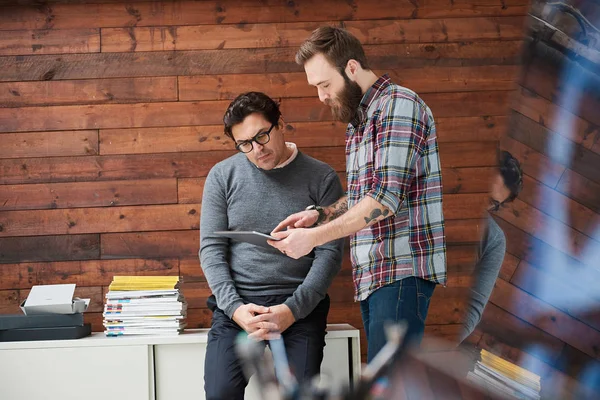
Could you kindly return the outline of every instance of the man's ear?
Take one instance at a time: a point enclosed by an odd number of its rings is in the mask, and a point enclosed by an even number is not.
[[[285,127],[285,121],[283,120],[283,116],[282,114],[279,118],[279,121],[277,123],[277,127],[279,130],[283,130]]]
[[[359,62],[353,59],[350,59],[347,63],[345,70],[346,74],[352,81],[356,81],[356,76],[361,67]]]

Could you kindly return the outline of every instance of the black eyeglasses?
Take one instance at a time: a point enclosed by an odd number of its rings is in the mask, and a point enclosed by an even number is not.
[[[248,140],[242,141],[236,144],[236,149],[243,153],[250,153],[253,149],[253,141],[261,145],[267,144],[270,140],[270,134],[275,125],[274,123],[268,130],[264,132],[260,132],[252,138]]]

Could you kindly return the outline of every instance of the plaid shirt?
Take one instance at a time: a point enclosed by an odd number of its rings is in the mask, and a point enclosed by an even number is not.
[[[346,133],[346,145],[348,196],[349,208],[368,195],[389,209],[393,215],[352,235],[350,239],[356,301],[363,300],[380,287],[408,277],[414,276],[442,284],[446,283],[446,253],[442,204],[441,171],[434,118],[428,106],[412,91],[392,83],[387,75],[382,75],[364,95],[355,121],[348,125]]]

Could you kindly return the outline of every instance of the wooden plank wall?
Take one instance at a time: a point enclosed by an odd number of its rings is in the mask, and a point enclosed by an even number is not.
[[[501,139],[501,147],[508,150],[520,160],[525,173],[523,191],[517,200],[501,209],[496,218],[507,237],[507,256],[512,269],[503,271],[497,283],[479,329],[484,334],[478,344],[530,368],[545,377],[546,386],[568,393],[574,379],[582,380],[592,367],[596,369],[595,381],[583,383],[599,390],[600,352],[600,298],[597,286],[600,276],[600,141],[600,87],[590,80],[579,89],[575,84],[580,73],[555,64],[547,57],[547,53],[528,47],[516,95],[512,101],[507,135]],[[600,3],[577,1],[572,2],[576,8],[586,4],[585,15],[600,11]],[[571,392],[562,398],[574,396]]]
[[[487,190],[499,139],[509,126],[508,109],[519,67],[527,0],[390,0],[200,1],[156,2],[105,0],[79,2],[70,0],[31,6],[5,6],[0,12],[0,312],[15,312],[33,284],[77,282],[77,295],[93,298],[87,318],[100,331],[103,296],[114,274],[181,274],[185,280],[185,295],[190,304],[190,327],[209,327],[210,315],[204,304],[209,291],[197,259],[200,204],[204,177],[215,163],[234,153],[230,142],[222,135],[221,117],[230,100],[241,91],[261,90],[281,100],[288,138],[308,154],[331,164],[343,176],[344,167],[344,127],[332,121],[329,110],[319,103],[315,90],[306,84],[303,71],[292,60],[298,45],[319,25],[330,23],[346,27],[363,42],[374,70],[390,73],[394,80],[420,93],[436,115],[443,168],[444,206],[447,228],[450,278],[448,288],[437,290],[429,313],[427,336],[455,334],[468,288]],[[362,325],[358,306],[352,300],[351,268],[347,259],[331,290],[332,306],[330,321]],[[513,249],[503,268],[504,283],[510,280],[524,256]],[[510,315],[496,305],[491,308],[504,316]],[[470,341],[479,342],[482,334],[478,331]],[[526,197],[514,207],[527,207]]]

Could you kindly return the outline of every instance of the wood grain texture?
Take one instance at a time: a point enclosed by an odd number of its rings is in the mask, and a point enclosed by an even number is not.
[[[596,153],[600,153],[600,133],[597,128],[600,124],[600,117],[597,112],[596,105],[600,101],[600,97],[586,81],[578,78],[575,71],[559,70],[545,63],[539,58],[534,58],[523,75],[520,81],[521,86],[529,91],[547,100],[560,105],[560,107],[579,117],[575,119],[575,128],[579,129],[568,137]],[[575,90],[574,84],[579,85]],[[585,120],[589,122],[586,126]]]
[[[46,209],[57,209],[91,207],[105,207],[150,204],[162,204],[177,203],[178,197],[177,179],[150,179],[146,180],[107,181],[103,182],[51,183],[16,185],[0,185],[0,211]]]
[[[8,56],[0,57],[0,81],[18,81],[138,77],[161,76],[180,76],[206,74],[239,74],[301,72],[302,68],[294,62],[295,48],[259,48],[255,49],[203,50],[167,52],[109,53],[87,54],[68,54],[58,57],[50,55],[22,56]],[[519,61],[521,49],[521,41],[495,41],[485,42],[371,45],[365,46],[365,52],[374,70],[428,67],[436,66],[443,67],[475,66],[482,65],[516,65]]]
[[[464,311],[468,303],[469,293],[469,287],[457,287],[453,288],[449,287],[444,288],[440,287],[435,290],[431,299],[426,321],[428,324],[454,324],[461,323],[464,313]]]
[[[521,87],[519,91],[518,100],[515,104],[515,110],[532,120],[536,121],[541,125],[555,132],[576,143],[580,144],[585,140],[590,140],[595,135],[591,135],[597,128],[586,121],[580,118],[561,107],[525,88]],[[589,143],[587,148],[591,147]]]
[[[598,384],[592,380],[583,378],[580,377],[587,375],[590,370],[597,370],[600,366],[600,360],[582,352],[571,345],[567,344],[563,349],[560,359],[558,360],[556,368],[560,371],[568,375],[576,377],[582,381],[582,386],[588,386],[598,391]]]
[[[12,133],[0,134],[0,159],[13,158],[42,157],[73,156],[86,155],[94,155],[98,154],[98,130],[83,130],[80,131],[38,132]]]
[[[474,265],[477,255],[477,245],[472,245],[450,244],[447,248],[447,257],[448,261],[447,268],[456,279],[453,283],[459,288],[471,283],[469,276],[474,272]],[[197,254],[193,258],[181,257],[179,260],[179,267],[180,273],[186,282],[206,281]],[[348,251],[349,245],[346,243],[344,256],[342,262],[342,268],[339,274],[343,279],[347,279],[351,272],[352,268]],[[508,270],[512,271],[511,261],[507,261],[507,265],[503,266],[503,270]]]
[[[575,200],[594,211],[596,214],[600,213],[600,184],[597,183],[585,177],[570,169],[566,169],[556,187],[557,190],[563,194]]]
[[[327,1],[307,0],[290,3],[282,3],[277,1],[241,3],[233,0],[196,2],[190,1],[182,1],[175,4],[167,1],[155,2],[141,2],[124,7],[120,4],[58,4],[42,7],[9,7],[0,10],[2,29],[55,29],[101,27],[116,27],[211,24],[241,24],[250,23],[351,20],[401,18],[423,18],[525,15],[528,3],[522,0],[477,0],[477,2],[440,0],[429,0],[416,4],[406,0],[397,1],[387,0],[378,3],[378,7],[373,7],[368,0],[358,0],[350,4],[341,0]]]
[[[591,248],[600,248],[600,242],[597,241],[581,233],[572,228],[567,224],[551,217],[517,198],[515,201],[504,205],[499,211],[497,215],[512,225],[521,229],[536,238],[541,240],[556,249],[566,254],[583,263],[587,263],[592,260],[588,260],[587,250]]]
[[[201,153],[201,157],[196,153],[189,152],[104,156],[69,157],[10,159],[3,161],[1,167],[0,184],[8,184],[65,182],[143,179],[205,177],[214,164],[234,154],[234,151],[211,151]],[[496,146],[494,142],[461,142],[439,144],[442,164],[449,168],[480,167],[490,167],[495,164]],[[345,170],[345,157],[342,147],[318,147],[302,149],[306,154],[327,163],[340,172]]]
[[[445,224],[445,231],[447,244],[475,244],[479,243],[482,236],[485,225],[485,220],[475,219],[471,219],[467,220],[458,220],[450,221]]]
[[[526,175],[524,175],[523,180],[524,184],[523,189],[519,196],[519,199],[548,215],[570,226],[580,232],[596,240],[600,240],[600,233],[597,228],[600,224],[600,215],[584,205]]]
[[[510,282],[521,289],[533,296],[583,322],[595,329],[600,331],[600,302],[597,297],[592,288],[582,289],[569,284],[569,282],[554,276],[522,260],[517,269]]]
[[[511,17],[489,18],[482,17],[477,19],[467,18],[436,19],[378,20],[336,22],[332,21],[254,24],[247,23],[232,25],[225,24],[213,25],[108,28],[102,29],[102,52],[164,51],[251,48],[290,47],[299,47],[312,31],[325,24],[342,26],[360,40],[363,45],[378,44],[476,41],[489,40],[513,40],[522,38],[524,17]]]
[[[510,281],[514,275],[517,269],[521,264],[522,260],[515,256],[507,252],[506,251],[499,275],[499,277],[507,281]]]
[[[14,314],[22,312],[19,307],[20,303],[20,295],[19,290],[0,290],[0,314]]]
[[[115,154],[143,154],[161,152],[231,150],[234,142],[224,134],[222,125],[199,126],[187,126],[144,128],[101,129],[99,132],[100,154],[104,155]],[[458,117],[436,118],[436,126],[439,143],[483,141],[497,141],[507,127],[507,118],[502,116],[485,116],[481,117]],[[286,140],[296,143],[300,147],[345,146],[345,126],[339,122],[331,121],[321,121],[317,122],[302,122],[286,123],[282,129]]]
[[[485,193],[489,188],[490,176],[496,171],[495,167],[478,167],[473,168],[442,168],[443,186],[443,190],[444,194]],[[192,203],[201,203],[205,178],[182,178],[177,180],[178,196],[179,203],[187,204]],[[340,172],[341,177],[342,187],[346,187],[345,173]],[[2,190],[0,186],[0,199],[2,199]]]
[[[511,115],[511,123],[509,127],[510,136],[514,139],[546,156],[554,162],[569,168],[578,173],[596,182],[600,182],[598,171],[600,171],[600,155],[550,130],[530,119],[518,113]],[[568,126],[564,128],[568,131]]]
[[[577,76],[577,71],[559,70],[550,65],[542,65],[539,59],[534,58],[519,83],[521,96],[528,107],[523,108],[534,115],[545,115],[549,118],[539,122],[552,130],[550,123],[560,126],[558,116],[568,117],[573,128],[570,132],[556,129],[560,133],[597,153],[600,149],[600,133],[598,129],[600,121],[594,110],[594,105],[600,100],[598,93],[594,91],[594,85],[587,82],[584,77]]]
[[[585,264],[575,259],[567,254],[536,238],[500,218],[494,218],[504,232],[507,240],[507,251],[520,259],[528,262],[560,279],[568,281],[573,285],[584,290],[590,285],[593,286],[600,283],[600,271],[592,264]]]
[[[481,66],[445,67],[405,68],[396,70],[374,70],[377,75],[387,73],[394,82],[400,85],[408,87],[419,93],[506,90],[515,89],[514,81],[517,75],[519,66],[513,65],[483,65]],[[290,73],[258,74],[234,74],[179,76],[178,85],[180,100],[202,100],[233,99],[239,94],[241,86],[248,91],[262,91],[276,98],[314,96],[316,92],[315,88],[308,85],[306,81],[306,76],[304,72],[294,72]]]
[[[198,255],[199,245],[199,232],[196,230],[185,230],[183,231],[147,232],[107,233],[101,235],[101,248],[100,257],[96,258],[107,259],[140,258],[155,258],[190,257]]]
[[[27,237],[18,237],[0,238],[0,263],[18,263],[23,262],[46,261],[85,260],[100,259],[100,246],[99,235],[93,234],[86,234],[84,235],[69,235],[49,236]]]
[[[196,125],[202,123],[215,124],[219,122],[227,106],[224,102],[181,103],[177,102],[159,102],[157,103],[113,104],[61,106],[50,106],[0,109],[0,129],[5,132],[13,132],[47,130],[87,129],[156,126]]]
[[[212,319],[212,313],[209,309],[205,308],[197,308],[188,310],[187,315],[187,324],[186,329],[204,328],[210,328]]]
[[[34,285],[74,283],[78,286],[108,286],[112,281],[114,275],[179,275],[179,260],[173,259],[154,260],[150,259],[124,259],[122,260],[96,260],[74,261],[40,262],[13,264],[0,264],[0,290],[9,287],[17,289],[27,289]]]
[[[43,54],[93,53],[100,52],[100,30],[96,28],[83,28],[81,29],[49,30],[48,29],[34,30],[21,30],[3,31],[0,37],[0,55],[20,55]]]
[[[494,172],[496,172],[496,167],[475,167],[471,168],[442,168],[442,175],[443,193],[483,193],[488,191],[490,179]]]
[[[158,101],[174,101],[178,100],[177,91],[177,77],[157,77],[155,78],[119,78],[55,81],[17,82],[6,82],[0,83],[0,104],[11,107],[17,107],[47,105],[104,104],[111,103],[136,103]]]
[[[124,104],[113,104],[11,108],[0,108],[0,132],[14,132],[44,130],[93,129],[196,125],[216,125],[222,122],[222,116],[229,105],[228,101],[205,101],[201,102],[167,102]],[[438,117],[474,117],[486,115],[505,115],[508,109],[508,96],[510,92],[503,91],[491,92],[441,93],[423,94],[423,99]],[[281,111],[288,122],[328,121],[333,119],[329,108],[314,98],[290,98],[281,101]]]
[[[489,195],[486,193],[478,193],[476,194],[445,194],[443,200],[443,206],[444,218],[448,220],[452,220],[475,219],[480,218],[485,215],[486,211],[485,211],[489,203]]]
[[[186,258],[198,256],[199,246],[199,232],[195,230],[183,230],[179,231],[138,232],[106,233],[101,234],[102,253],[102,259],[130,258],[168,258],[177,257]],[[448,244],[476,244],[479,240],[483,226],[483,220],[472,219],[474,220],[449,220],[446,224],[446,235]]]
[[[104,129],[100,131],[100,154],[143,154],[157,152],[203,151],[224,150],[233,150],[234,142],[224,134],[222,125],[209,125],[207,126],[197,126],[146,128],[122,129]],[[342,124],[331,121],[323,122],[307,122],[287,123],[283,128],[284,135],[287,141],[293,141],[298,147],[345,146],[345,128]]]
[[[460,333],[463,327],[462,324],[427,324],[425,328],[425,333],[420,347],[425,351],[440,351],[453,350],[456,348],[455,339]],[[477,344],[481,338],[482,333],[476,330],[466,339],[466,343],[473,344]]]
[[[227,152],[209,152],[200,157],[194,153],[170,153],[135,156],[87,157],[38,158],[10,160],[4,160],[1,165],[3,174],[0,178],[0,184],[6,184],[68,182],[144,179],[205,176],[215,163],[224,159],[233,154],[232,150]]]
[[[490,298],[491,302],[557,338],[585,353],[597,359],[600,354],[600,332],[559,310],[517,288],[504,280],[500,279],[496,281],[494,290]]]
[[[192,204],[183,204],[181,205],[169,205],[85,208],[79,208],[48,210],[40,210],[34,213],[27,211],[0,211],[0,225],[2,229],[0,237],[34,236],[49,235],[65,235],[93,233],[179,230],[198,229],[199,225],[200,206]]]

